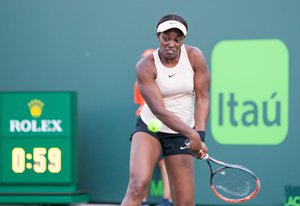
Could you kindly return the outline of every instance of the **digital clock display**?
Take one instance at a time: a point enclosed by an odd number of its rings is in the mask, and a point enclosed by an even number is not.
[[[39,147],[33,148],[33,155],[30,153],[26,153],[23,147],[15,147],[12,151],[12,171],[16,173],[24,173],[25,169],[32,169],[37,173],[44,173],[48,170],[51,173],[59,173],[61,170],[61,151],[58,147],[53,147],[48,150],[44,147]],[[33,160],[33,162],[31,163],[26,163],[26,160]]]
[[[13,140],[3,140],[3,158],[7,162],[3,162],[6,166],[2,168],[1,182],[4,183],[46,183],[50,184],[65,183],[70,183],[72,175],[70,158],[72,159],[70,155],[70,142],[66,139],[52,142],[46,139],[42,140],[36,140],[19,140],[16,142]]]

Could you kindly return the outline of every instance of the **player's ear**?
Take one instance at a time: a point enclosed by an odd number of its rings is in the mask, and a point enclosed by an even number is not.
[[[159,42],[160,40],[160,36],[161,32],[157,32],[159,33],[156,33],[158,40]]]

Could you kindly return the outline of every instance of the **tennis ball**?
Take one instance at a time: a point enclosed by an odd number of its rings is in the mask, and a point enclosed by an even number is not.
[[[158,119],[153,119],[148,123],[147,127],[149,131],[150,129],[150,131],[155,133],[159,131],[160,130],[162,126],[162,122]]]

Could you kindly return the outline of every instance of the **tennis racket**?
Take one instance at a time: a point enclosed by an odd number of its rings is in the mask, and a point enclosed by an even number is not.
[[[248,169],[240,165],[234,164],[230,164],[222,162],[211,157],[207,154],[203,159],[207,162],[210,172],[210,186],[213,193],[219,198],[224,201],[231,203],[239,203],[247,201],[254,197],[258,193],[260,189],[260,181],[254,173]],[[217,169],[213,170],[212,165],[216,165]],[[186,141],[186,145],[189,146],[189,141]]]

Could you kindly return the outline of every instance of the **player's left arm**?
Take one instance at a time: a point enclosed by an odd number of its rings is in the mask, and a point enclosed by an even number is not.
[[[205,60],[205,58],[203,54],[199,49],[194,47],[190,47],[190,50],[189,55],[190,61],[194,70],[194,79],[195,101],[195,130],[200,131],[205,131],[206,129],[208,118],[209,117],[210,103],[209,91],[210,89],[210,80],[211,82],[209,70]]]

